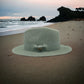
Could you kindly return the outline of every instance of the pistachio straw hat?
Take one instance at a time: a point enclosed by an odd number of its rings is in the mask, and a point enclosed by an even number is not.
[[[72,51],[72,48],[69,46],[64,45],[60,44],[59,31],[58,30],[45,27],[39,27],[37,28],[32,28],[28,30],[24,33],[24,44],[22,45],[16,46],[18,47],[13,48],[12,52],[19,55],[28,56],[38,57],[45,56],[54,56],[59,55],[66,54]]]

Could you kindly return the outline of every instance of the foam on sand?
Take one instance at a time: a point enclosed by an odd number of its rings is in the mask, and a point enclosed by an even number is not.
[[[47,26],[53,23],[46,23],[42,22],[38,21],[40,22],[23,22],[23,25],[20,21],[19,24],[17,23],[18,24],[14,23],[13,24],[11,23],[12,22],[8,23],[12,25],[8,25],[6,28],[0,28],[0,36],[10,35],[14,34],[23,33],[27,30],[33,27],[38,27]],[[4,25],[5,25],[5,24],[4,23]]]

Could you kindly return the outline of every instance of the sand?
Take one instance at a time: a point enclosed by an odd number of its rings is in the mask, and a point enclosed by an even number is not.
[[[43,57],[28,57],[17,55],[16,55],[11,52],[12,48],[16,47],[16,46],[24,43],[23,37],[24,39],[24,34],[20,34],[5,36],[0,36],[0,84],[84,84],[84,80],[83,82],[84,76],[84,21],[68,21],[66,22],[62,22],[56,23],[52,25],[48,26],[48,27],[56,29],[58,29],[60,33],[60,38],[61,44],[65,44],[71,46],[73,50],[72,51],[71,53],[64,55],[57,56]]]

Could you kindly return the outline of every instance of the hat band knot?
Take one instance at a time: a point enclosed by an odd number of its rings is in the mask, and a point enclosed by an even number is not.
[[[35,44],[34,46],[34,50],[35,50],[39,52],[46,51],[47,49],[47,45],[45,44]]]

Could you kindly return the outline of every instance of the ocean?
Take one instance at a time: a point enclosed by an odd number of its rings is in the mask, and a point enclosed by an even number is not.
[[[51,24],[53,23],[47,23],[43,21],[21,21],[17,19],[18,20],[14,19],[0,19],[0,36],[10,35],[14,34],[23,33],[27,30],[33,27],[41,27],[46,26]]]

